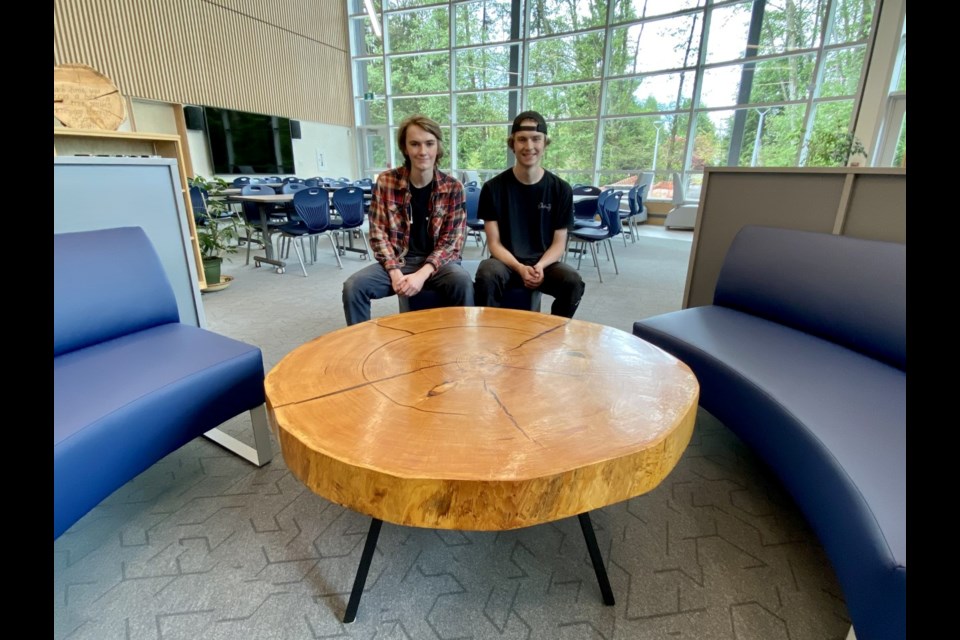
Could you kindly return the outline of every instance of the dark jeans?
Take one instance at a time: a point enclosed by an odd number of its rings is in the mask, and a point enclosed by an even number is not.
[[[544,279],[538,290],[555,298],[551,308],[551,315],[573,318],[585,291],[585,285],[579,274],[573,267],[561,262],[556,262],[544,268]],[[504,291],[509,288],[521,288],[525,286],[521,277],[500,260],[491,257],[482,261],[477,270],[475,285],[475,302],[477,306],[500,307]]]
[[[345,319],[348,326],[369,320],[371,316],[371,300],[395,295],[389,274],[378,262],[370,265],[351,275],[343,284],[342,299]],[[474,306],[474,288],[469,274],[458,261],[445,264],[424,283],[423,290],[435,290],[446,303],[446,306]],[[426,261],[422,258],[407,258],[406,264],[401,267],[401,272],[406,275],[417,271]]]

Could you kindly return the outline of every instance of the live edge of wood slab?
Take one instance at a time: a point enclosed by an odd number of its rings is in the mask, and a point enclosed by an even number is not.
[[[675,466],[691,438],[699,396],[699,383],[687,366],[660,349],[628,333],[601,325],[531,312],[472,307],[452,307],[387,316],[332,332],[294,349],[267,374],[265,384],[269,418],[289,469],[309,488],[326,499],[372,517],[400,525],[443,529],[500,530],[525,527],[584,513],[640,495],[656,487]]]

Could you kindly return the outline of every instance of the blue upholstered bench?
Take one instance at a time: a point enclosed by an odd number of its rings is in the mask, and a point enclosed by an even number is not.
[[[673,354],[691,367],[701,384],[701,405],[751,446],[782,480],[820,539],[841,585],[858,640],[906,639],[906,245],[800,231],[762,227],[744,227],[734,239],[720,271],[712,305],[691,308],[638,321],[633,333]]]
[[[257,347],[181,322],[175,295],[152,244],[139,226],[54,235],[54,540],[111,493],[175,449],[244,411],[251,411],[260,466],[268,462],[272,453],[264,405],[262,353]]]

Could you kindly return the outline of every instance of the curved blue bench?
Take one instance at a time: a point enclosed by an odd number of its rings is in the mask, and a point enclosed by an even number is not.
[[[751,446],[778,475],[816,533],[832,563],[858,640],[906,639],[906,245],[794,230],[749,226],[739,232],[730,247],[720,271],[712,305],[691,308],[637,321],[633,333],[673,354],[691,367],[701,384],[701,405]]]
[[[262,353],[257,347],[181,322],[175,295],[156,252],[141,227],[131,227],[54,235],[54,540],[111,493],[178,447],[245,411],[251,411],[258,451],[270,450],[264,403]]]

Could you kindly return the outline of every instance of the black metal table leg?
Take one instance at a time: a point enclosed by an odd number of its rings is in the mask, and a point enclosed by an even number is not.
[[[343,620],[344,623],[352,623],[355,619],[376,545],[383,522],[377,518],[372,518],[354,583]]]
[[[614,595],[604,566],[603,561],[596,539],[590,518],[588,513],[584,513],[577,516],[579,520],[598,581],[604,603],[609,606],[613,606],[615,603]]]

